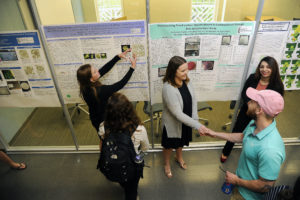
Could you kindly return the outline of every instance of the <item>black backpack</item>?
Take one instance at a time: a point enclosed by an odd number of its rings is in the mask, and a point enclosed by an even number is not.
[[[97,167],[105,176],[110,181],[122,183],[130,181],[136,177],[138,173],[138,166],[135,162],[136,153],[134,149],[134,146],[129,133],[122,133],[111,133],[103,140],[102,144],[102,148],[99,159]]]

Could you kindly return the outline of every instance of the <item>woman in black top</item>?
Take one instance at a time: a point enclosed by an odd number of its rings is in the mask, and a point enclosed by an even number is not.
[[[246,96],[246,90],[250,87],[258,89],[256,90],[270,89],[276,91],[283,96],[284,94],[284,86],[280,77],[278,64],[277,64],[276,60],[272,57],[267,56],[262,59],[258,65],[255,73],[250,75],[246,81],[241,95],[242,102],[241,103],[242,106],[240,110],[234,127],[232,133],[239,133],[243,132],[246,127],[251,120],[249,116],[246,115],[248,108],[247,102],[251,100]],[[223,149],[222,154],[220,160],[223,164],[225,162],[230,154],[233,147],[234,143],[227,141]]]
[[[111,85],[102,85],[99,79],[101,77],[109,71],[121,58],[125,58],[126,54],[132,50],[130,48],[124,52],[116,56],[102,67],[101,69],[97,70],[93,65],[87,64],[80,66],[77,72],[77,79],[80,86],[80,94],[83,98],[87,104],[89,108],[90,117],[92,124],[98,132],[99,130],[99,126],[104,120],[104,113],[108,98],[114,93],[123,88],[130,78],[136,66],[136,57],[133,53],[133,56],[129,58],[132,65],[124,77],[119,81]]]

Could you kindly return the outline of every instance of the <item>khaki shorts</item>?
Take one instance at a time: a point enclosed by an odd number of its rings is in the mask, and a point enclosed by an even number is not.
[[[238,187],[234,187],[233,192],[232,190],[232,194],[230,200],[245,200],[239,192],[238,189]]]

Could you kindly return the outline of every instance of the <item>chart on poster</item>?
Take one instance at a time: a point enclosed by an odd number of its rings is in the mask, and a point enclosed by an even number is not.
[[[65,103],[79,103],[83,101],[79,96],[79,87],[76,78],[76,72],[79,66],[86,64],[91,64],[99,69],[116,55],[119,54],[129,48],[131,48],[133,53],[137,55],[137,66],[130,80],[120,92],[128,96],[131,101],[143,101],[149,99],[148,75],[147,62],[147,34],[145,21],[126,21],[122,22],[89,23],[72,25],[59,25],[43,26],[43,30],[54,66],[54,68],[58,81],[59,88],[61,89]],[[122,78],[128,70],[131,64],[128,58],[120,61],[104,76],[100,78],[101,83],[106,84],[113,84]]]
[[[237,99],[239,93],[247,55],[254,31],[255,22],[226,22],[222,23],[171,23],[149,24],[149,43],[150,65],[150,86],[152,103],[157,103],[161,102],[162,79],[165,74],[169,59],[175,55],[183,57],[189,62],[193,62],[188,75],[192,82],[196,93],[197,101],[221,100],[224,101]]]
[[[22,31],[24,32],[0,33],[0,106],[5,107],[36,107],[45,106],[49,107],[54,106],[60,106],[48,64],[46,60],[44,52],[41,46],[37,31]]]

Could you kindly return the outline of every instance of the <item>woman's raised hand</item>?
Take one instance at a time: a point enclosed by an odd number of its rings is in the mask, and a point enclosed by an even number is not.
[[[131,48],[127,49],[127,50],[123,52],[118,55],[121,59],[122,58],[126,59],[126,56],[128,52],[131,52]]]
[[[131,66],[134,70],[136,66],[136,62],[137,58],[136,55],[133,53],[132,52],[132,57],[129,57],[129,59],[131,63],[132,66]]]

